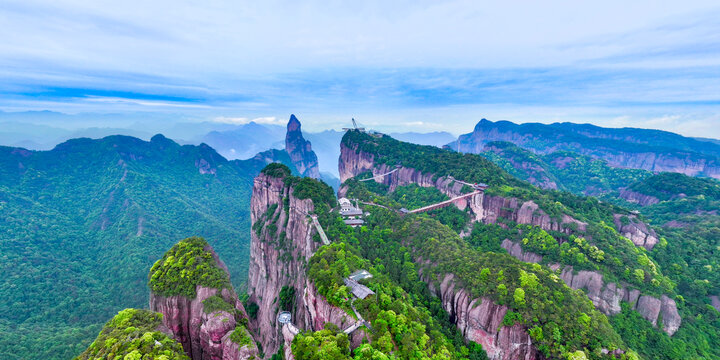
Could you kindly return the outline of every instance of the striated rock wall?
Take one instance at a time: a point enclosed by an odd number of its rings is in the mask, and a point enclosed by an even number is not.
[[[504,239],[501,244],[501,247],[508,251],[509,254],[518,259],[524,262],[535,263],[540,263],[544,257],[540,255],[532,252],[524,252],[520,244],[512,241],[508,239]]]
[[[583,289],[596,308],[607,315],[614,315],[621,312],[620,300],[628,303],[631,309],[638,311],[644,318],[656,326],[658,318],[662,314],[662,326],[664,331],[672,336],[677,330],[681,324],[682,320],[679,314],[675,301],[664,295],[659,298],[647,295],[642,295],[639,290],[613,283],[606,283],[601,273],[594,271],[580,271],[575,273],[572,267],[568,266],[562,270],[560,277],[568,286],[574,289]],[[542,260],[542,256],[531,252],[524,252],[519,244],[506,239],[501,244],[511,255],[520,260],[526,262],[538,263]],[[554,270],[560,269],[561,264],[551,264],[550,268]]]
[[[311,143],[303,137],[299,120],[292,114],[287,125],[287,130],[285,142],[285,149],[296,168],[301,176],[316,178],[320,178],[318,159],[315,153],[312,149]]]
[[[234,331],[242,331],[246,333],[246,336],[252,336],[243,328],[236,328],[235,330],[229,332],[223,336],[221,340],[223,348],[222,360],[252,360],[259,359],[259,355],[257,347],[255,345],[249,346],[241,346],[233,342],[230,338],[233,332]]]
[[[421,273],[421,278],[429,284],[431,292],[440,298],[443,306],[466,339],[480,343],[491,360],[514,360],[518,359],[529,360],[544,358],[532,344],[532,340],[524,327],[520,325],[509,326],[502,326],[502,321],[508,308],[497,304],[487,298],[474,298],[464,289],[455,283],[454,274],[446,274],[437,289],[430,279]]]
[[[638,204],[641,206],[646,206],[653,205],[659,203],[659,199],[653,196],[647,195],[624,188],[619,193],[619,197],[629,202]]]
[[[572,232],[572,227],[576,227],[580,231],[585,231],[587,224],[564,214],[560,219],[551,218],[548,214],[541,210],[537,204],[532,201],[523,202],[516,198],[508,198],[497,196],[490,196],[482,193],[454,203],[461,211],[469,207],[474,215],[474,221],[481,221],[485,223],[496,223],[498,218],[504,218],[518,223],[538,226],[543,229],[568,233]],[[391,192],[397,187],[415,183],[420,186],[436,188],[451,198],[462,194],[463,184],[443,176],[437,177],[433,174],[426,174],[412,168],[400,167],[398,171],[382,178],[382,182],[390,187]],[[341,143],[341,154],[339,166],[340,175],[343,182],[363,172],[372,171],[373,175],[385,174],[395,168],[384,164],[375,164],[373,155],[356,151]],[[342,188],[339,195],[344,196]]]
[[[457,141],[451,144],[457,151],[480,154],[487,143],[497,141],[507,141],[528,149],[534,152],[546,154],[563,150],[573,151],[585,155],[605,160],[611,165],[617,167],[642,169],[659,172],[665,171],[682,173],[691,176],[703,175],[720,179],[720,161],[716,156],[684,150],[672,150],[644,145],[629,146],[619,141],[602,141],[592,140],[579,134],[570,134],[559,128],[552,128],[553,125],[529,124],[517,125],[506,122],[492,122],[484,119],[477,124],[472,133],[460,135]],[[588,142],[594,146],[587,146]]]
[[[258,220],[263,222],[260,232],[252,231],[251,240],[251,254],[248,285],[249,301],[257,303],[259,307],[256,319],[250,322],[251,329],[262,346],[267,357],[273,354],[283,345],[287,355],[292,338],[287,336],[277,321],[278,305],[277,299],[283,286],[292,286],[296,289],[295,307],[292,318],[293,324],[303,330],[321,330],[328,321],[343,329],[353,323],[354,319],[342,310],[329,304],[316,290],[313,283],[306,278],[307,261],[322,244],[313,240],[313,235],[316,231],[307,215],[315,210],[311,199],[300,200],[292,195],[292,189],[286,186],[283,179],[261,174],[255,178],[251,203],[251,218],[254,225]],[[351,343],[359,345],[364,333],[357,330],[351,337]],[[274,205],[278,205],[272,214],[265,214]],[[283,203],[287,198],[287,208]]]
[[[638,220],[635,215],[628,215],[629,223],[625,225],[621,222],[624,215],[618,214],[614,214],[614,223],[620,234],[633,242],[637,246],[641,246],[650,251],[659,241],[658,237],[655,231],[642,221]]]
[[[628,303],[631,309],[636,310],[642,317],[651,322],[654,326],[658,326],[658,319],[662,314],[662,328],[671,337],[680,327],[682,320],[678,311],[675,301],[664,295],[659,298],[648,295],[643,295],[640,291],[614,283],[605,283],[602,274],[594,271],[579,271],[575,273],[572,267],[568,266],[563,269],[560,276],[567,285],[575,289],[583,289],[596,307],[607,315],[614,315],[621,311],[620,300]]]
[[[235,315],[225,311],[205,312],[203,301],[212,296],[219,295],[227,302],[235,305],[235,309],[241,314],[245,314],[245,310],[232,289],[218,289],[205,287],[197,285],[195,298],[189,298],[179,295],[166,297],[151,292],[149,304],[151,310],[163,314],[163,325],[168,328],[170,334],[181,344],[188,355],[194,360],[221,360],[225,359],[240,360],[250,359],[258,355],[257,348],[253,343],[241,347],[229,340],[229,336],[237,327]],[[227,268],[210,246],[203,249],[210,252],[218,266],[228,273]]]
[[[192,299],[181,296],[175,296],[165,297],[154,294],[150,295],[150,309],[163,314],[163,325],[167,327],[174,338],[181,343],[187,354],[194,360],[216,360],[229,359],[238,360],[249,359],[257,355],[257,348],[253,344],[240,347],[229,340],[229,336],[236,327],[235,315],[225,311],[216,311],[208,314],[204,312],[203,300],[215,295],[219,295],[229,302],[234,302],[240,311],[244,311],[235,294],[229,289],[221,290],[199,286],[196,288],[197,296]]]
[[[267,354],[274,354],[280,346],[280,325],[277,321],[278,304],[276,300],[283,286],[293,286],[296,290],[296,305],[301,302],[302,290],[305,286],[306,262],[320,245],[312,239],[313,229],[306,214],[310,213],[315,209],[310,199],[300,200],[291,195],[291,189],[286,187],[283,179],[261,174],[255,178],[251,200],[251,219],[254,230],[258,221],[263,222],[261,232],[252,231],[251,240],[248,288],[249,301],[256,303],[259,307],[256,318],[250,322],[251,329]],[[301,313],[295,313],[292,318],[294,322],[303,324],[307,321]],[[266,215],[267,210],[273,205],[277,205],[274,213]],[[283,203],[287,198],[287,208]],[[285,238],[279,239],[284,232]],[[268,226],[272,221],[275,226]]]

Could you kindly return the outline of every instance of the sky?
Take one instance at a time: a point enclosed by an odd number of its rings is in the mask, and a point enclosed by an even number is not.
[[[0,7],[0,112],[29,112],[12,118],[30,123],[36,120],[33,111],[51,111],[72,115],[59,118],[57,126],[72,127],[72,118],[96,118],[96,126],[141,126],[145,118],[165,122],[192,121],[284,123],[292,112],[302,120],[304,129],[315,131],[346,126],[352,116],[362,124],[383,131],[447,131],[458,134],[470,131],[481,118],[519,122],[590,122],[601,126],[657,128],[692,136],[720,138],[720,5],[717,1],[511,1],[223,1],[65,1],[2,0]],[[114,123],[106,123],[110,113]]]

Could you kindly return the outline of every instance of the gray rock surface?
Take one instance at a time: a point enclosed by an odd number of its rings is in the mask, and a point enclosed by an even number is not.
[[[151,294],[150,301],[150,309],[163,314],[163,324],[177,341],[181,343],[187,354],[194,360],[218,360],[227,359],[240,360],[249,359],[253,355],[257,356],[257,347],[253,344],[247,345],[240,349],[227,338],[236,327],[234,315],[224,311],[218,311],[208,314],[204,313],[202,301],[214,295],[221,295],[226,301],[239,303],[235,294],[229,289],[221,290],[199,286],[195,289],[197,293],[196,298],[190,299],[180,295],[167,297]],[[228,358],[227,351],[246,355]]]
[[[628,215],[614,214],[614,223],[620,234],[633,242],[637,246],[641,246],[650,251],[659,241],[658,237],[655,231],[646,224],[638,219],[635,215]],[[626,225],[622,223],[622,219],[625,215],[629,221]]]
[[[312,149],[311,142],[304,139],[301,129],[301,124],[295,115],[291,115],[290,119],[287,125],[287,131],[285,141],[285,149],[297,170],[301,176],[316,178],[320,178],[318,159],[315,153]]]
[[[712,295],[714,296],[710,296],[711,304],[716,310],[720,311],[720,297],[716,296],[718,295]]]
[[[644,318],[656,326],[658,318],[662,314],[662,327],[667,334],[672,336],[678,329],[682,322],[675,301],[664,295],[659,298],[642,294],[639,290],[621,286],[615,283],[605,283],[601,273],[593,271],[579,271],[575,273],[571,266],[566,266],[560,276],[567,285],[575,289],[583,289],[596,308],[607,315],[615,315],[621,311],[620,301],[625,301]]]
[[[497,305],[488,298],[474,298],[460,285],[455,282],[453,274],[446,274],[437,289],[433,284],[431,280],[426,277],[422,279],[429,283],[431,291],[440,298],[443,306],[465,338],[481,344],[491,360],[511,360],[518,359],[531,360],[544,358],[532,344],[532,341],[525,328],[519,325],[515,325],[510,327],[502,326],[502,321],[508,309],[506,306]]]
[[[313,283],[306,278],[307,261],[322,244],[313,240],[313,235],[316,231],[307,215],[315,210],[311,199],[300,200],[292,195],[292,188],[286,187],[283,179],[261,174],[255,178],[251,203],[251,217],[253,225],[258,221],[264,221],[261,232],[252,231],[251,238],[249,277],[248,285],[249,301],[257,303],[259,307],[256,319],[250,322],[251,329],[262,346],[268,357],[276,353],[282,345],[288,353],[290,343],[282,333],[282,328],[277,321],[278,305],[277,298],[283,286],[291,286],[296,289],[295,300],[296,308],[292,318],[293,324],[301,330],[315,331],[322,329],[327,321],[345,329],[355,321],[343,310],[329,304],[316,290]],[[352,344],[359,345],[365,334],[361,331],[355,331],[350,338]],[[262,217],[273,204],[278,204],[274,213],[269,215],[270,219]],[[283,207],[283,198],[288,198],[288,208]],[[275,227],[267,226],[274,221]],[[280,239],[284,232],[286,239]]]
[[[508,251],[509,254],[522,261],[532,263],[540,263],[543,258],[541,255],[530,252],[524,252],[520,244],[512,241],[508,239],[506,239],[501,242],[501,247]]]
[[[659,203],[659,199],[655,197],[637,192],[624,188],[619,193],[619,197],[629,202],[638,204],[641,206],[646,206],[653,205]]]

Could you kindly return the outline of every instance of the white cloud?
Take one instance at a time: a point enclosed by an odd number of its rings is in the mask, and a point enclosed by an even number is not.
[[[94,102],[114,104],[126,104],[153,107],[181,108],[204,109],[208,109],[212,107],[204,104],[197,104],[182,102],[149,100],[114,97],[107,97],[91,96],[86,98],[80,99],[89,102]]]
[[[255,118],[239,117],[228,117],[220,116],[212,119],[213,122],[228,124],[241,125],[247,124],[253,122],[260,124],[280,125],[284,125],[285,122],[283,120],[276,117],[259,117]]]

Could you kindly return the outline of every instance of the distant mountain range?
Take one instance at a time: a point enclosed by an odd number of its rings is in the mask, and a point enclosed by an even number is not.
[[[122,135],[114,135],[99,139],[81,138],[68,140],[47,151],[33,151],[22,148],[0,146],[0,243],[2,250],[0,269],[6,274],[0,282],[0,297],[13,300],[0,304],[0,359],[68,359],[80,353],[99,330],[101,322],[125,306],[141,307],[147,302],[146,271],[163,251],[178,240],[192,234],[205,236],[228,262],[228,269],[241,289],[248,271],[250,219],[249,206],[253,179],[270,161],[286,164],[293,174],[320,177],[316,156],[301,133],[299,121],[293,117],[289,123],[284,150],[272,149],[261,152],[246,160],[227,160],[207,144],[182,145],[162,135],[153,135],[149,141]],[[267,131],[265,127],[249,125],[250,128]],[[15,337],[19,333],[33,336]]]
[[[720,145],[712,141],[704,141],[664,131],[632,128],[610,129],[587,124],[557,123],[547,125],[538,123],[516,124],[506,121],[493,122],[483,118],[475,127],[473,132],[462,135],[448,146],[457,151],[472,153],[481,153],[489,142],[506,141],[539,154],[547,154],[558,151],[570,151],[607,161],[610,166],[659,171],[677,172],[693,176],[702,176],[720,178]]]

